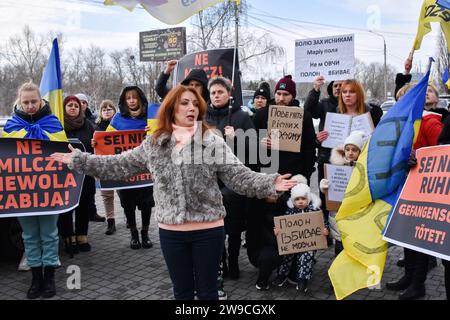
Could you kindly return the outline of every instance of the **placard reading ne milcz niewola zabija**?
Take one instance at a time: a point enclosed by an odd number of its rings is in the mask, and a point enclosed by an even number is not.
[[[312,38],[296,40],[295,45],[295,76],[296,82],[312,82],[318,76],[323,75],[327,81],[342,80],[353,78],[354,72],[354,34],[317,38]]]
[[[14,217],[58,214],[67,212],[78,206],[84,175],[70,170],[67,166],[52,159],[50,155],[56,152],[68,152],[68,142],[60,142],[32,139],[10,138],[1,138],[0,143],[0,217]]]

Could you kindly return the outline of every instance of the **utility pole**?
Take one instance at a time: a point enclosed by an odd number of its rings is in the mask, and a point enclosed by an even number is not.
[[[385,37],[382,34],[369,30],[369,32],[382,37],[384,45],[384,97],[386,101],[387,99],[387,50]]]

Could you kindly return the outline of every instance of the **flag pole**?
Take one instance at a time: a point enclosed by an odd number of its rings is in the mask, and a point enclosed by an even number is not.
[[[237,57],[237,51],[239,40],[239,17],[238,4],[235,0],[234,4],[235,14],[235,43],[233,57],[232,77],[231,81],[232,91],[234,94],[235,73],[235,69]],[[227,121],[229,126],[231,123],[231,110],[233,106],[233,97],[232,95],[229,102],[228,115],[228,119]]]

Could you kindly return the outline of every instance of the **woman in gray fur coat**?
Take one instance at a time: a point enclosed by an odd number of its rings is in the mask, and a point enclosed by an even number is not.
[[[206,104],[201,96],[193,89],[179,85],[168,93],[159,110],[157,130],[137,148],[115,156],[95,156],[76,150],[69,146],[71,153],[56,153],[52,155],[54,159],[68,165],[70,169],[107,180],[114,180],[126,179],[140,173],[151,172],[154,179],[154,194],[155,204],[154,213],[159,224],[159,230],[161,247],[174,288],[175,299],[185,299],[192,300],[197,295],[198,299],[218,299],[217,276],[224,243],[224,223],[225,211],[222,201],[222,197],[217,181],[219,177],[230,189],[240,194],[250,197],[266,198],[288,190],[296,185],[296,181],[288,180],[290,175],[267,174],[257,173],[244,166],[233,154],[222,138],[209,131],[204,122]]]

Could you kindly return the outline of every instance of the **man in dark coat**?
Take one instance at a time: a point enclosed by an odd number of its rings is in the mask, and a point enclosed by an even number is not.
[[[248,213],[246,238],[247,242],[247,253],[250,261],[254,266],[258,268],[258,276],[256,286],[257,290],[267,290],[269,287],[269,279],[273,270],[277,268],[282,261],[278,253],[276,240],[273,230],[274,226],[273,221],[273,216],[282,215],[286,211],[287,207],[286,203],[290,196],[290,193],[286,193],[276,199],[263,199],[265,200],[252,199],[251,208]],[[279,165],[276,171],[281,174],[289,173],[293,175],[301,174],[309,180],[313,172],[316,159],[315,153],[316,143],[316,138],[311,113],[305,110],[303,119],[301,148],[299,152],[293,152],[279,151]],[[290,106],[299,106],[299,102],[295,99],[296,95],[296,85],[291,76],[288,75],[279,80],[275,88],[275,99],[268,105]],[[258,134],[262,134],[260,130],[267,130],[268,126],[269,112],[269,106],[258,109],[255,115],[254,121]],[[271,145],[270,138],[259,136],[259,140],[261,144],[260,148],[267,148],[270,154]],[[261,171],[274,170],[266,164],[260,164]]]
[[[208,82],[206,72],[202,69],[192,69],[188,76],[180,83],[183,85],[193,87],[203,98],[207,102],[209,101]],[[162,101],[170,90],[167,86],[167,82],[175,67],[177,63],[177,60],[169,60],[165,69],[160,75],[157,80],[155,88],[156,92],[160,97]]]

